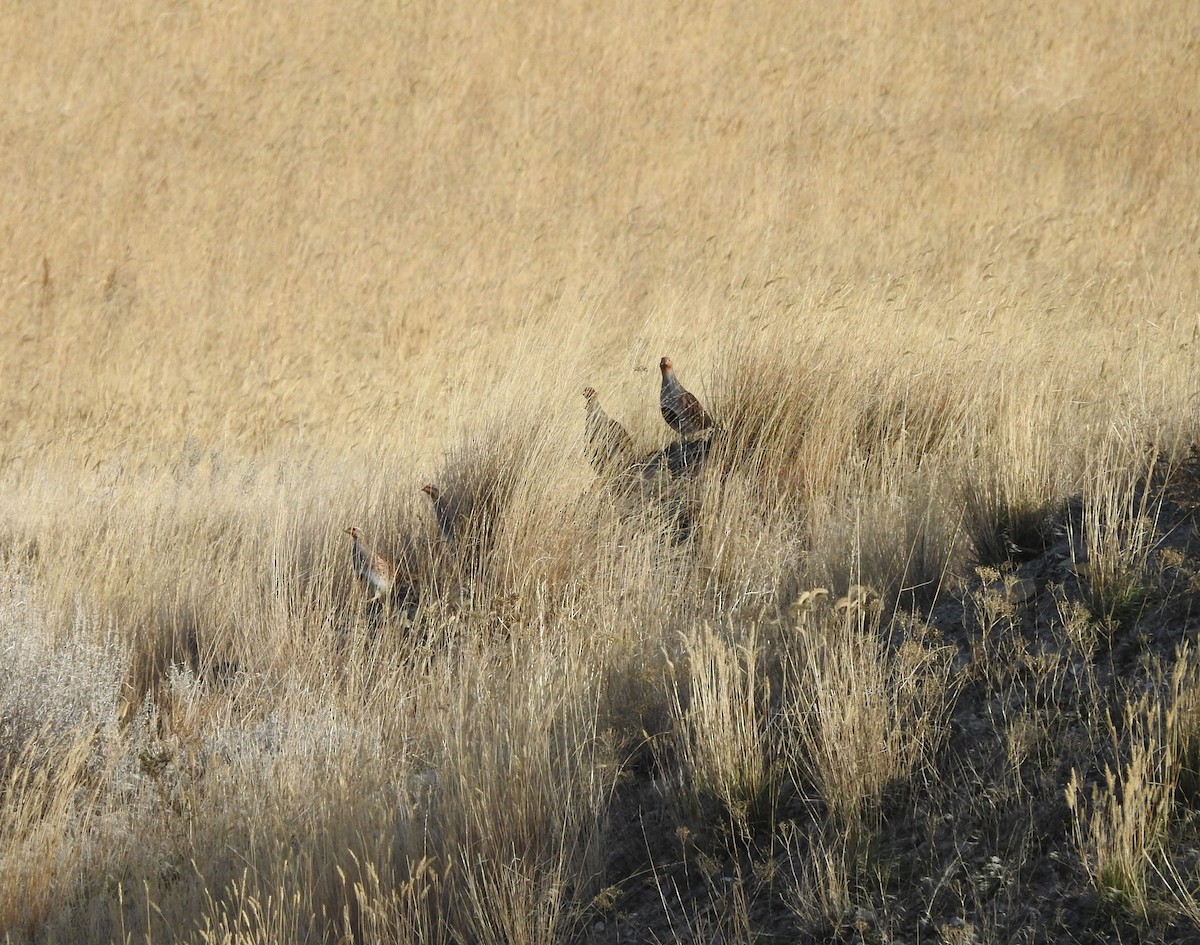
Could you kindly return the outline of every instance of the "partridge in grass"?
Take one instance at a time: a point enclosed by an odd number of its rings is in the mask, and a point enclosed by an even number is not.
[[[590,461],[598,473],[605,474],[627,468],[635,461],[634,449],[631,437],[621,424],[607,415],[600,403],[597,393],[592,387],[586,387],[583,392],[586,399],[585,431]]]
[[[444,540],[448,543],[452,543],[454,538],[454,520],[456,516],[456,511],[448,498],[433,484],[423,486],[422,491],[429,496],[433,505],[436,520]]]
[[[714,426],[714,422],[694,395],[685,389],[675,377],[670,357],[663,357],[660,361],[662,380],[660,392],[660,407],[664,420],[684,438],[692,437]]]
[[[372,549],[363,542],[361,529],[351,526],[345,530],[352,537],[352,562],[356,574],[372,595],[370,600],[390,604],[396,583],[397,567],[395,563]]]

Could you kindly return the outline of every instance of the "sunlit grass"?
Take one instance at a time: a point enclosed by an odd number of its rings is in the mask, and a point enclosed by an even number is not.
[[[13,941],[333,941],[549,943],[598,936],[694,941],[884,933],[889,908],[937,927],[966,870],[937,862],[957,817],[1004,836],[1012,809],[1066,829],[1055,850],[1129,922],[1195,921],[1197,896],[1182,804],[1196,784],[1191,656],[1101,684],[1117,636],[1155,608],[1187,627],[1190,590],[1167,602],[1158,556],[1169,516],[1149,485],[1190,446],[1199,396],[1191,11],[862,4],[795,11],[763,3],[635,7],[317,4],[298,16],[256,8],[140,1],[128,4],[15,4],[0,9],[6,179],[0,289],[0,932]],[[701,475],[598,482],[584,449],[584,386],[594,386],[644,458],[675,440],[659,415],[657,361],[667,354],[720,426]],[[345,528],[356,524],[420,588],[419,606],[388,619],[356,589]],[[456,503],[449,543],[422,486],[433,482]],[[1012,932],[991,900],[974,907],[1002,941]],[[927,844],[916,860],[887,831],[898,824]],[[1013,865],[1011,898],[1046,869]],[[1001,745],[1001,774],[979,760],[991,738]],[[1055,763],[1076,768],[1067,799]]]

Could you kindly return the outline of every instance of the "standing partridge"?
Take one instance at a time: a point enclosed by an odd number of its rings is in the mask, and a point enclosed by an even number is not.
[[[662,380],[660,391],[660,407],[664,420],[684,438],[688,438],[714,426],[714,422],[694,395],[685,389],[675,377],[670,357],[663,357],[660,361]]]
[[[635,460],[632,438],[621,424],[607,415],[600,403],[598,396],[592,387],[586,387],[583,392],[586,399],[586,409],[585,432],[590,460],[597,472],[603,474],[627,469]]]
[[[357,527],[351,526],[345,530],[352,538],[352,561],[355,572],[358,577],[372,594],[371,601],[384,601],[385,605],[390,603],[397,576],[397,567],[395,563],[372,549],[362,541],[362,531]]]

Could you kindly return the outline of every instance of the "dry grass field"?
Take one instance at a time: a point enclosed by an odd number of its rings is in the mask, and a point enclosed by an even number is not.
[[[792,943],[1184,942],[1200,940],[1200,459],[1194,451],[1200,390],[1200,9],[1193,4],[868,3],[406,3],[219,4],[204,0],[0,4],[0,682],[0,933],[12,943]],[[587,461],[582,390],[590,384],[646,456],[676,440],[658,413],[660,355],[720,423],[699,472],[599,476]],[[394,561],[413,596],[395,608],[368,599],[351,566],[349,525]],[[452,543],[440,535],[426,482],[458,504]]]

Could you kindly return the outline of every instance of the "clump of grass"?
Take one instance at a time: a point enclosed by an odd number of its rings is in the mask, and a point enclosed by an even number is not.
[[[808,531],[813,535],[808,565],[815,578],[840,593],[855,585],[871,586],[886,611],[924,611],[933,605],[961,555],[956,537],[958,522],[945,514],[938,477],[928,472],[910,471],[901,482],[889,482],[878,488],[867,488],[811,510]]]
[[[1153,578],[1150,561],[1158,538],[1157,521],[1162,498],[1154,496],[1152,484],[1159,458],[1156,449],[1140,457],[1132,457],[1122,446],[1111,439],[1102,444],[1082,500],[1082,541],[1073,535],[1072,547],[1082,545],[1085,550],[1086,598],[1092,613],[1100,620],[1121,622],[1135,616],[1144,605],[1152,590]]]
[[[1172,672],[1171,683],[1172,700],[1167,714],[1166,723],[1173,740],[1174,759],[1178,764],[1178,799],[1183,803],[1192,803],[1200,794],[1200,661],[1190,645],[1185,644],[1178,652]]]
[[[954,375],[925,364],[919,373],[905,365],[883,364],[871,356],[846,363],[836,347],[814,348],[798,361],[778,356],[785,338],[772,336],[759,346],[744,344],[721,364],[714,397],[714,414],[722,423],[713,464],[722,469],[754,470],[764,492],[809,500],[834,494],[848,469],[856,470],[872,486],[899,468],[917,467],[931,456],[937,457],[959,434],[972,400]],[[851,332],[838,343],[848,348],[868,348],[878,341]]]
[[[529,424],[500,419],[486,420],[472,426],[447,452],[440,470],[433,478],[453,534],[448,540],[436,535],[427,572],[417,578],[435,588],[435,596],[461,601],[476,609],[509,611],[509,621],[533,617],[547,603],[571,592],[573,580],[591,541],[582,523],[596,514],[594,496],[568,490],[563,482],[587,467],[584,457],[563,448],[561,418],[545,416]]]
[[[775,762],[769,713],[770,683],[763,671],[757,625],[751,622],[739,639],[729,637],[705,622],[684,635],[682,659],[686,669],[673,705],[672,759],[663,763],[675,766],[682,809],[690,819],[723,821],[739,836],[748,838],[757,827],[770,823],[778,799],[779,773]]]
[[[961,489],[964,527],[973,559],[978,565],[993,566],[1029,559],[1044,550],[1052,535],[1054,511],[1059,498],[1053,485],[1035,469],[1008,456],[991,456],[964,467]]]
[[[814,485],[814,465],[810,460],[806,440],[819,413],[822,391],[816,368],[801,369],[789,359],[779,358],[776,352],[744,347],[723,359],[712,399],[711,411],[721,426],[709,464],[718,469],[756,470],[762,487],[774,494],[805,492]]]
[[[1106,769],[1104,785],[1092,788],[1086,815],[1080,802],[1086,793],[1077,772],[1067,787],[1068,805],[1075,817],[1076,844],[1092,882],[1104,898],[1117,908],[1129,910],[1140,916],[1146,916],[1149,901],[1148,878],[1152,853],[1162,842],[1168,819],[1168,800],[1158,779],[1158,760],[1155,756],[1155,746],[1137,744],[1120,775],[1111,768]]]
[[[19,754],[4,758],[0,773],[0,869],[4,878],[0,885],[0,929],[19,930],[31,935],[58,916],[62,901],[79,894],[81,879],[100,858],[91,841],[104,811],[102,800],[107,783],[106,757],[97,767],[95,734],[90,728],[71,733],[47,732],[48,740],[31,739]],[[47,744],[55,746],[49,758],[46,754]]]
[[[1032,557],[1044,549],[1047,541],[1052,504],[1046,496],[1010,491],[1009,485],[997,480],[976,479],[973,474],[964,486],[964,520],[974,560],[981,565],[989,566]]]
[[[454,940],[438,905],[444,899],[446,878],[430,857],[426,856],[412,863],[399,875],[393,875],[393,869],[370,861],[354,863],[354,870],[342,871],[341,876],[346,887],[346,925],[353,930],[358,940],[437,945],[447,945]]]
[[[889,788],[902,782],[932,758],[932,753],[946,736],[946,717],[954,697],[949,674],[951,663],[949,649],[925,645],[913,637],[891,653],[881,639],[878,611],[854,605],[840,610],[819,606],[797,610],[796,638],[786,655],[783,724],[784,765],[797,784],[814,786],[833,820],[849,833],[856,833],[861,825],[878,817],[879,803]]]
[[[532,471],[532,444],[527,436],[492,424],[469,433],[449,451],[442,470],[433,477],[433,484],[440,492],[441,514],[448,533],[447,546],[463,570],[465,578],[481,580],[488,570],[499,543],[503,541],[515,491]]]
[[[1146,697],[1126,709],[1123,731],[1110,730],[1115,743],[1128,745],[1126,761],[1118,767],[1106,766],[1103,782],[1087,790],[1081,773],[1073,770],[1066,792],[1068,807],[1072,814],[1075,843],[1084,866],[1094,886],[1110,906],[1145,917],[1149,906],[1151,865],[1163,843],[1170,823],[1174,768],[1170,755],[1171,746],[1160,705]]]
[[[835,830],[822,831],[817,829],[804,831],[794,821],[782,825],[781,837],[788,854],[789,874],[786,881],[785,896],[788,907],[810,935],[829,935],[837,931],[850,911],[853,893],[853,849],[845,834]]]
[[[1054,514],[1064,497],[1072,492],[1071,454],[1077,445],[1054,438],[1052,431],[1066,428],[1060,394],[1039,389],[1024,397],[1011,396],[991,409],[995,414],[985,418],[983,429],[972,434],[976,437],[961,444],[965,454],[958,463],[965,533],[976,563],[987,567],[1027,559],[1041,553],[1053,538]]]
[[[866,386],[871,393],[859,403],[855,426],[855,437],[861,455],[883,476],[905,467],[919,465],[931,456],[940,456],[943,450],[959,441],[969,413],[974,405],[961,377],[949,365],[938,360],[931,363],[922,363],[915,368],[903,363],[889,365],[880,369],[890,371],[886,376],[873,378]]]
[[[1182,847],[1193,843],[1194,829],[1190,814],[1190,799],[1195,789],[1200,740],[1200,662],[1191,648],[1183,645],[1177,653],[1169,674],[1156,673],[1150,692],[1126,706],[1120,729],[1110,721],[1109,732],[1117,760],[1105,766],[1102,782],[1088,788],[1081,772],[1073,770],[1066,794],[1076,848],[1086,873],[1108,908],[1145,918],[1168,909],[1193,920],[1200,912],[1193,885],[1181,879],[1177,867]]]
[[[409,837],[404,854],[410,864],[427,857],[441,887],[437,905],[454,940],[534,945],[558,942],[579,919],[596,889],[607,800],[618,771],[609,740],[600,737],[594,675],[562,636],[555,641],[546,638],[530,657],[496,654],[489,647],[469,646],[463,666],[453,671],[454,708],[445,720],[451,727],[422,723],[421,738],[435,748],[437,761],[424,804],[424,832]]]

